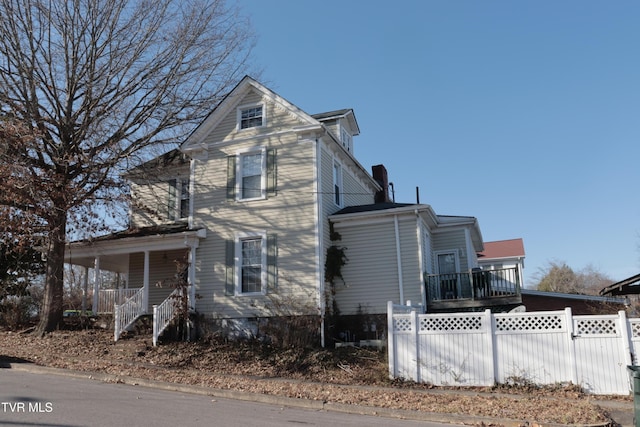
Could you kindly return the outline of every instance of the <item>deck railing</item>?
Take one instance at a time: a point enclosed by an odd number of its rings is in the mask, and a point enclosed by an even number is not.
[[[170,323],[176,314],[179,303],[179,299],[181,298],[181,288],[177,288],[159,305],[153,305],[153,346],[157,346],[158,338]]]
[[[505,297],[521,297],[521,288],[518,267],[492,270],[485,270],[475,269],[465,272],[442,274],[425,274],[425,282],[428,303],[456,300],[484,300]]]
[[[94,310],[95,313],[113,313],[114,306],[123,304],[128,299],[132,297],[139,289],[136,288],[132,289],[107,289],[99,290],[98,295],[98,305],[97,310]]]
[[[134,323],[137,318],[146,313],[146,307],[144,303],[144,288],[140,288],[134,295],[129,298],[121,305],[114,305],[114,340],[117,341],[125,330]]]

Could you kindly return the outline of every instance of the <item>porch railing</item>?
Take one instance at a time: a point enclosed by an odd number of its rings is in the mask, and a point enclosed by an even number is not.
[[[520,277],[517,267],[492,270],[486,270],[474,269],[469,271],[443,274],[425,274],[425,282],[428,303],[456,300],[483,300],[504,297],[521,297]]]
[[[170,323],[177,313],[177,310],[181,296],[181,288],[177,288],[159,305],[153,305],[153,346],[157,346],[158,338]]]
[[[146,313],[146,307],[144,303],[144,288],[140,288],[134,295],[129,298],[121,305],[114,305],[114,340],[117,341],[125,330],[134,323],[137,318]]]
[[[94,310],[95,313],[112,313],[115,305],[120,305],[133,296],[140,289],[135,288],[133,289],[107,289],[99,290],[98,295],[98,305],[97,310]]]

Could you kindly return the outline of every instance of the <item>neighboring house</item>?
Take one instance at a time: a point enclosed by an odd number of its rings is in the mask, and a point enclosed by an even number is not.
[[[393,203],[389,200],[387,170],[381,165],[374,166],[371,174],[355,159],[355,137],[361,132],[352,109],[310,115],[250,77],[245,77],[178,148],[129,172],[132,200],[129,230],[68,245],[66,262],[95,269],[93,311],[117,313],[116,335],[140,314],[152,313],[154,304],[159,306],[157,313],[165,313],[177,268],[172,260],[184,258],[188,262],[189,302],[192,309],[219,326],[247,328],[258,319],[284,314],[278,307],[288,303],[286,314],[315,315],[323,319],[335,302],[342,315],[356,315],[364,310],[373,314],[385,313],[387,300],[402,304],[409,300],[428,309],[455,307],[457,301],[466,300],[468,308],[488,306],[492,297],[519,303],[519,283],[515,278],[498,288],[494,278],[471,273],[478,265],[477,253],[484,249],[478,222],[474,217],[436,215],[429,205]],[[342,247],[347,260],[341,272],[344,279],[327,288],[325,281],[326,252],[330,247]],[[116,272],[127,277],[125,290],[102,290],[99,281],[101,269]],[[172,314],[159,314],[165,324]]]
[[[522,303],[521,308],[527,311],[547,311],[562,310],[568,307],[572,309],[572,313],[576,315],[584,315],[609,313],[614,314],[620,310],[624,310],[627,302],[621,298],[614,298],[602,296],[571,294],[541,291],[525,288],[523,276],[525,252],[522,238],[506,240],[485,242],[483,251],[478,253],[478,264],[485,271],[498,272],[503,269],[517,268],[518,274],[518,279],[522,287],[521,292]]]
[[[518,273],[518,278],[521,288],[525,287],[523,276],[525,254],[523,238],[517,238],[515,239],[485,242],[483,250],[478,253],[478,266],[484,270],[496,270],[516,268]]]

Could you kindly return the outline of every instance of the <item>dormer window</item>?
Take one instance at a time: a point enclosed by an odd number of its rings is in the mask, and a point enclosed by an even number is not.
[[[262,105],[251,105],[253,106],[242,107],[238,109],[238,129],[242,130],[256,127],[260,127],[264,125],[264,109]]]
[[[341,127],[341,141],[344,148],[349,152],[351,152],[352,148],[352,137],[350,133],[344,128],[346,127]]]

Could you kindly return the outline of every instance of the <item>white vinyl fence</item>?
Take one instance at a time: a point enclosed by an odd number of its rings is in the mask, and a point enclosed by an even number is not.
[[[460,386],[489,386],[499,383],[531,383],[542,385],[561,383],[578,384],[591,394],[612,394],[629,395],[630,389],[627,365],[635,364],[640,344],[640,319],[628,319],[623,310],[616,315],[573,316],[570,308],[560,311],[509,313],[494,314],[490,312],[426,314],[388,303],[388,345],[390,378],[399,378],[437,385]]]

